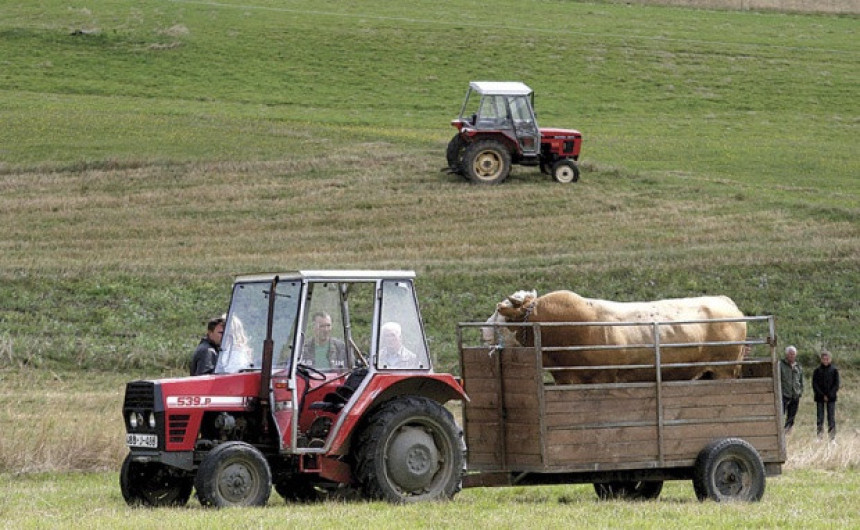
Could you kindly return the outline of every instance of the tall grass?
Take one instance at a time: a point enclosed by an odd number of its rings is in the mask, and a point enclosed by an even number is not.
[[[854,0],[635,0],[635,3],[654,5],[665,5],[691,7],[709,9],[746,10],[765,10],[783,12],[828,13],[844,14],[849,13],[860,14],[860,4]],[[621,0],[606,0],[612,2],[618,2]]]
[[[4,427],[0,431],[0,473],[19,474],[78,471],[118,471],[126,452],[122,414],[122,402],[126,381],[143,376],[140,372],[117,374],[97,372],[53,372],[41,370],[25,369],[0,371],[0,422]],[[810,395],[803,398],[794,431],[787,438],[788,459],[784,467],[786,473],[802,470],[826,470],[836,472],[860,469],[860,396],[856,377],[848,375],[838,403],[838,433],[835,445],[815,438],[815,407]],[[458,404],[452,403],[452,410],[459,416]]]
[[[788,460],[781,475],[769,478],[762,503],[722,504],[697,502],[690,481],[669,481],[658,501],[641,503],[621,501],[598,502],[590,485],[466,489],[450,503],[395,507],[382,503],[328,501],[309,505],[285,505],[273,491],[268,508],[249,510],[203,510],[193,498],[186,508],[149,510],[128,508],[120,495],[117,472],[126,452],[121,411],[123,382],[138,375],[77,372],[57,373],[29,369],[0,372],[0,488],[4,493],[0,506],[0,524],[5,528],[83,527],[92,528],[143,528],[278,527],[282,526],[403,528],[404,521],[416,528],[462,527],[489,528],[553,527],[574,524],[597,527],[646,528],[804,527],[814,523],[843,529],[856,526],[860,460],[857,377],[848,378],[838,406],[840,429],[835,445],[814,440],[814,407],[809,396],[804,396],[793,435],[788,436]]]
[[[19,173],[5,177],[6,192],[0,199],[0,214],[9,235],[2,256],[0,358],[14,365],[98,369],[148,367],[151,371],[182,370],[208,315],[221,314],[228,303],[230,278],[235,273],[300,268],[415,268],[421,273],[418,286],[433,350],[446,369],[456,367],[454,325],[457,321],[485,319],[502,297],[521,288],[553,289],[570,288],[592,297],[629,300],[712,294],[730,294],[747,314],[777,314],[781,338],[800,347],[802,361],[809,365],[820,348],[829,347],[846,367],[856,363],[858,299],[858,232],[855,208],[832,199],[828,211],[810,207],[797,198],[775,200],[766,190],[677,176],[659,178],[590,171],[577,186],[559,187],[520,168],[505,187],[473,187],[436,171],[431,158],[388,143],[345,147],[315,163],[279,162],[220,163],[83,170],[70,173]],[[824,201],[837,194],[814,189],[805,195]],[[385,154],[370,162],[361,156],[367,147]]]

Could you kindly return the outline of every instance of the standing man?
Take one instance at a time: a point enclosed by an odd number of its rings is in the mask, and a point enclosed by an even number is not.
[[[193,355],[190,366],[190,375],[194,376],[208,374],[213,372],[218,359],[219,351],[225,327],[225,319],[222,317],[217,317],[209,320],[207,324],[207,332],[198,345]]]
[[[317,312],[312,315],[314,340],[304,342],[300,363],[321,370],[328,370],[333,369],[341,371],[348,369],[348,362],[345,344],[342,340],[332,337],[332,318],[327,312]]]
[[[785,349],[785,357],[780,363],[780,373],[781,379],[783,411],[785,418],[785,423],[784,427],[786,434],[790,433],[793,427],[798,409],[800,399],[803,392],[803,381],[802,368],[796,361],[797,350],[795,346],[791,345]]]
[[[840,387],[840,379],[838,369],[831,364],[831,354],[826,350],[822,350],[820,356],[820,365],[813,371],[812,382],[817,415],[817,435],[819,439],[822,437],[824,416],[826,410],[829,437],[832,442],[835,438],[836,431],[835,408],[837,393]]]

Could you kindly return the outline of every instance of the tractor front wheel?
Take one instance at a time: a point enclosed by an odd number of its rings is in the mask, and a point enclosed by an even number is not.
[[[493,140],[485,140],[475,142],[466,147],[462,160],[462,164],[465,175],[474,183],[485,184],[499,184],[507,178],[511,169],[511,156],[509,151],[501,142]]]
[[[185,475],[180,471],[160,463],[152,463],[134,462],[130,453],[123,462],[120,474],[120,484],[123,497],[130,506],[147,506],[151,507],[170,506],[184,506],[190,497],[193,486],[193,478]]]
[[[579,181],[580,172],[578,167],[572,160],[566,159],[562,159],[555,163],[552,168],[552,175],[555,181],[565,184]]]
[[[271,471],[265,458],[260,451],[247,443],[234,441],[225,443],[216,447],[205,456],[199,467],[195,481],[198,499],[203,506],[227,507],[240,506],[263,506],[267,503],[272,487]]]
[[[387,402],[370,416],[359,436],[355,455],[357,476],[366,497],[380,499],[395,503],[446,500],[451,499],[461,488],[464,469],[464,448],[461,431],[448,411],[438,403],[430,399],[416,396],[407,396]]]

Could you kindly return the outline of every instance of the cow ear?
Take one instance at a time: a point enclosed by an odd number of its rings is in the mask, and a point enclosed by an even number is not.
[[[522,304],[522,300],[519,299],[512,295],[507,297],[507,299],[511,306],[515,308],[520,306]]]

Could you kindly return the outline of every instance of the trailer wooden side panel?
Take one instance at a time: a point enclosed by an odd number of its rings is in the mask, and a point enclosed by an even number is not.
[[[510,467],[519,468],[542,468],[544,464],[541,431],[542,388],[541,373],[534,349],[518,348],[506,349],[504,353],[488,348],[463,348],[461,355],[461,371],[470,400],[464,407],[466,445],[469,449],[469,469],[485,471],[503,470]]]
[[[601,385],[597,388],[544,386],[547,433],[547,464],[549,468],[580,469],[608,469],[625,462],[647,462],[664,466],[683,466],[692,465],[701,449],[714,438],[733,437],[744,438],[755,446],[765,462],[779,461],[778,423],[773,392],[773,381],[769,378],[676,382],[662,383],[662,414],[658,416],[656,384]],[[662,424],[662,440],[658,433],[658,424]]]

